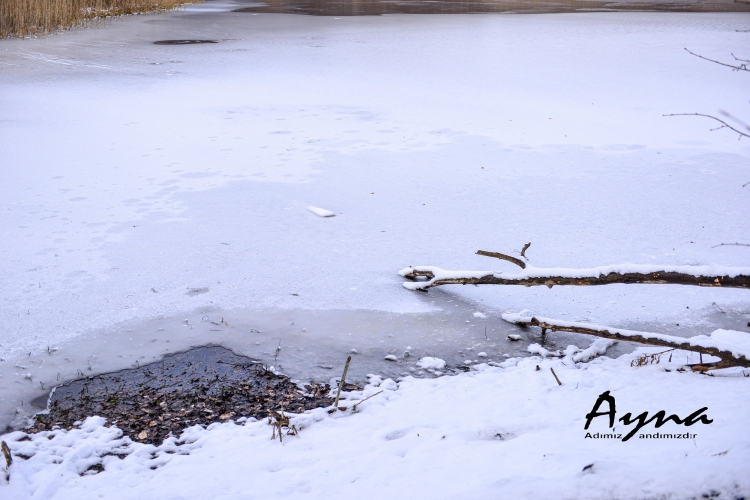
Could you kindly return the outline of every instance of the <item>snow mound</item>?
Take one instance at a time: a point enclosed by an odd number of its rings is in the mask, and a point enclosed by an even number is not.
[[[527,349],[530,353],[539,355],[543,357],[559,357],[563,355],[558,351],[550,351],[546,349],[539,344],[534,343],[529,345]]]
[[[485,319],[488,317],[483,313],[481,312],[474,312],[473,315],[474,318]]]
[[[577,347],[573,346],[577,352],[574,353],[572,357],[574,362],[585,362],[589,361],[597,356],[605,354],[606,350],[617,343],[617,341],[608,339],[596,339],[588,348],[579,351]]]
[[[316,215],[320,217],[334,217],[335,213],[329,210],[318,207],[312,206],[308,206],[307,209]]]

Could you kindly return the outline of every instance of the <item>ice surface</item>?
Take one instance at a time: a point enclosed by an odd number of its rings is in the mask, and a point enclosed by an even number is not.
[[[210,4],[180,12],[115,19],[106,28],[74,31],[46,38],[0,41],[0,176],[0,290],[0,385],[4,424],[16,410],[60,380],[119,367],[207,341],[242,346],[241,352],[271,362],[280,338],[283,358],[294,347],[304,350],[281,369],[299,364],[318,377],[339,365],[351,348],[400,373],[413,366],[381,362],[392,348],[400,355],[409,343],[417,349],[410,363],[429,353],[454,364],[461,350],[485,339],[477,310],[496,320],[499,311],[530,308],[550,317],[627,327],[629,322],[653,325],[648,330],[690,336],[721,329],[741,331],[748,320],[747,291],[680,287],[620,286],[579,289],[446,287],[423,295],[404,290],[394,270],[424,261],[455,269],[496,267],[494,262],[473,254],[479,248],[509,252],[532,240],[527,256],[536,267],[586,268],[604,263],[748,266],[744,247],[711,247],[722,242],[749,240],[747,182],[748,145],[725,130],[709,133],[710,124],[694,118],[663,118],[664,113],[746,109],[747,85],[741,75],[688,55],[685,46],[718,59],[746,45],[750,19],[742,14],[579,14],[568,16],[393,16],[338,19],[275,15],[239,15]],[[376,323],[379,334],[363,347],[355,330],[337,327],[357,316]],[[507,326],[487,333],[496,347],[480,347],[492,358],[526,349],[506,347]],[[338,215],[316,225],[305,207],[323,202]],[[304,311],[331,311],[314,326],[298,323]],[[155,40],[216,39],[216,44],[154,45]],[[446,312],[456,311],[444,329],[434,327]]]

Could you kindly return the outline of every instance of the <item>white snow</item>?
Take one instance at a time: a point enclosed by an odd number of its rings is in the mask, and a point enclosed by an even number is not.
[[[178,441],[172,438],[159,447],[131,442],[114,427],[104,427],[102,418],[88,418],[78,430],[42,432],[23,442],[20,431],[3,436],[14,453],[30,456],[26,461],[17,457],[12,466],[10,484],[0,483],[0,497],[10,500],[33,499],[55,500],[99,497],[125,499],[156,498],[411,498],[416,499],[451,498],[617,499],[718,497],[739,498],[750,493],[750,477],[745,473],[750,456],[750,436],[746,431],[746,416],[750,411],[750,386],[744,377],[722,378],[665,370],[665,364],[631,368],[629,360],[655,349],[643,349],[617,360],[601,358],[586,365],[534,358],[508,360],[500,368],[476,364],[470,373],[436,379],[404,379],[398,383],[374,377],[362,393],[346,394],[342,404],[350,409],[329,414],[324,408],[291,418],[300,431],[299,436],[284,436],[283,442],[270,440],[272,430],[265,420],[214,424],[206,429],[192,427]],[[597,417],[585,431],[586,414],[605,390],[616,397],[617,416],[662,410],[683,418],[704,406],[713,423],[683,427],[670,422],[656,430],[652,422],[630,440],[585,438],[586,434],[626,433],[633,427],[616,422],[614,430],[607,427],[607,417]],[[692,436],[678,439],[642,439],[638,435],[657,432]],[[94,475],[78,475],[93,464],[102,463],[105,471]],[[354,414],[351,405],[381,390],[385,391],[360,405]],[[548,369],[553,368],[564,385],[558,386]],[[122,460],[107,453],[123,453]]]
[[[385,360],[390,361],[398,361],[398,359],[395,355],[391,355],[389,354],[384,357]]]
[[[220,342],[267,361],[283,337],[282,358],[298,351],[298,363],[330,369],[356,345],[362,354],[390,370],[409,369],[382,357],[411,342],[413,358],[431,352],[434,375],[468,360],[469,373],[433,379],[379,379],[348,399],[346,412],[315,411],[295,418],[301,435],[274,442],[266,421],[229,422],[191,430],[157,448],[131,442],[94,417],[74,431],[51,431],[20,442],[20,432],[3,436],[17,455],[8,485],[0,480],[0,499],[152,498],[473,498],[604,499],[749,497],[748,379],[676,372],[686,358],[633,369],[629,362],[652,348],[609,360],[604,342],[564,349],[562,358],[512,358],[525,349],[522,337],[492,323],[497,311],[531,309],[551,317],[584,318],[594,324],[655,324],[668,333],[680,322],[693,345],[718,346],[747,356],[747,290],[621,285],[602,287],[444,287],[425,295],[405,291],[393,270],[418,262],[489,271],[449,271],[429,266],[438,276],[596,276],[603,273],[671,271],[726,275],[747,274],[747,249],[716,244],[749,240],[748,142],[699,118],[664,118],[665,113],[730,110],[747,121],[747,81],[744,75],[688,55],[685,46],[717,60],[746,47],[750,19],[745,13],[585,13],[565,15],[379,16],[329,18],[309,16],[244,15],[210,3],[181,12],[116,19],[103,29],[77,30],[45,38],[0,41],[0,176],[0,299],[0,423],[11,422],[15,410],[62,379],[146,360],[191,345]],[[617,397],[618,413],[666,410],[684,416],[705,405],[714,423],[684,428],[668,423],[660,430],[697,432],[695,440],[594,440],[584,438],[583,423],[597,396],[608,389]],[[525,271],[474,254],[478,249],[511,253],[530,240]],[[483,352],[511,359],[490,366],[456,353],[479,340]],[[306,207],[315,201],[346,215],[314,225]],[[152,41],[189,36],[221,40],[215,45],[155,46]],[[78,475],[100,459],[106,470],[98,475]],[[486,320],[490,338],[466,317]],[[353,403],[384,389],[354,412]],[[314,321],[316,312],[341,329]],[[593,432],[608,431],[599,417]],[[429,282],[405,283],[414,290]]]
[[[484,313],[480,312],[474,312],[473,315],[473,317],[481,319],[486,319],[487,317]]]
[[[445,361],[439,358],[431,357],[427,356],[422,358],[417,362],[417,366],[421,368],[426,369],[443,370],[446,365]]]
[[[316,215],[317,215],[321,217],[334,217],[335,213],[329,210],[313,206],[308,206],[307,209]]]
[[[508,339],[512,341],[518,341],[522,340],[522,337],[520,335],[516,334],[511,334],[507,336]]]
[[[527,348],[527,352],[534,354],[544,357],[559,357],[563,355],[558,351],[550,351],[543,347],[537,343],[531,343]]]
[[[572,357],[574,362],[587,362],[597,356],[605,354],[608,348],[616,344],[617,341],[609,339],[596,339],[588,348],[581,350],[576,350]]]

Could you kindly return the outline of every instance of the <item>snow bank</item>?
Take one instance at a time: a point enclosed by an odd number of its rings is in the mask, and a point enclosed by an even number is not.
[[[666,371],[664,364],[631,368],[630,359],[659,349],[642,349],[618,359],[600,358],[588,364],[571,364],[564,359],[518,358],[497,367],[476,364],[470,372],[449,378],[391,380],[373,376],[364,391],[346,394],[342,404],[350,409],[330,414],[323,408],[290,418],[300,430],[299,436],[284,436],[283,442],[271,439],[272,429],[265,420],[230,422],[190,428],[180,437],[155,446],[132,442],[97,417],[87,419],[79,429],[43,432],[27,438],[18,431],[4,436],[15,456],[9,484],[0,483],[0,497],[7,500],[34,499],[55,500],[105,497],[122,499],[163,498],[177,499],[232,498],[378,499],[385,498],[431,499],[482,498],[586,499],[699,498],[703,496],[734,498],[750,496],[750,435],[746,430],[746,415],[750,413],[750,385],[745,377],[709,377],[689,372]],[[585,435],[627,432],[620,421],[610,430],[605,417],[594,419],[589,430],[583,430],[587,416],[598,396],[607,390],[616,397],[617,414],[664,411],[684,417],[703,406],[714,423],[687,428],[670,422],[656,430],[650,423],[642,432],[690,433],[690,439],[594,439]],[[384,390],[353,410],[352,404]],[[559,387],[548,369],[553,368],[563,385]]]

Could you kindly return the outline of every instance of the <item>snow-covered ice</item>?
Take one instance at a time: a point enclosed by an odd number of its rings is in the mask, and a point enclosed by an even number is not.
[[[697,117],[663,117],[667,113],[729,111],[747,117],[747,77],[687,54],[684,47],[721,61],[747,47],[748,14],[641,13],[546,15],[312,17],[230,12],[237,3],[209,3],[178,12],[116,19],[103,29],[77,30],[47,38],[0,41],[0,227],[0,424],[19,423],[31,411],[28,403],[62,380],[146,362],[170,351],[216,341],[295,375],[334,378],[352,348],[358,350],[351,377],[388,372],[364,391],[387,390],[362,404],[357,414],[311,412],[301,436],[273,442],[265,422],[227,423],[188,432],[185,444],[167,443],[158,449],[125,440],[93,418],[77,430],[17,441],[18,433],[2,438],[35,456],[13,462],[11,485],[0,484],[1,498],[85,498],[116,491],[124,498],[297,497],[342,496],[432,498],[636,498],[748,497],[747,378],[677,373],[678,363],[632,368],[627,347],[555,333],[544,349],[561,357],[518,359],[537,338],[501,321],[501,311],[529,309],[560,320],[722,343],[745,352],[750,313],[745,290],[670,286],[544,287],[441,287],[424,294],[404,289],[396,270],[423,263],[519,276],[513,265],[474,255],[479,248],[513,254],[529,241],[527,275],[554,270],[579,276],[614,270],[675,269],[724,274],[749,267],[747,248],[718,244],[749,240],[748,142]],[[696,440],[586,440],[582,423],[597,396],[609,389],[625,412],[668,410],[683,416],[705,405],[714,423],[692,427]],[[468,374],[430,379],[401,378],[426,357],[442,359],[452,369],[469,360]],[[78,476],[108,450],[130,450],[125,459],[104,456],[104,473]],[[153,45],[154,41],[189,37],[219,40],[217,44]],[[336,217],[320,222],[307,210],[312,202],[335,210]]]

